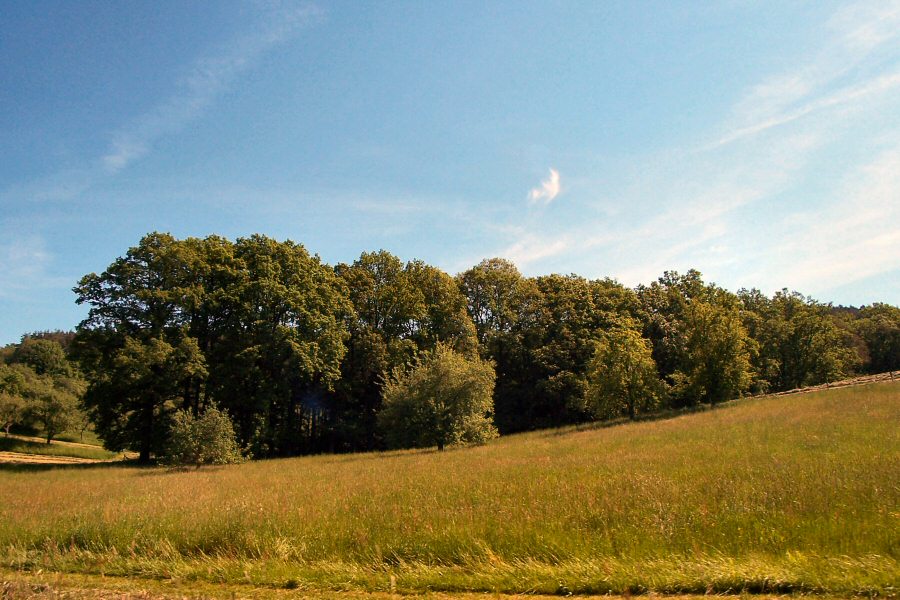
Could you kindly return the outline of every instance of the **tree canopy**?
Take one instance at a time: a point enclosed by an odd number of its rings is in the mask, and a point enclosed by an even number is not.
[[[75,332],[37,332],[0,352],[0,415],[4,428],[31,421],[48,431],[60,429],[51,418],[64,404],[83,411],[110,450],[136,449],[144,462],[165,455],[178,414],[203,415],[214,407],[231,419],[237,445],[261,457],[461,443],[493,435],[577,423],[620,415],[633,417],[660,408],[678,408],[834,380],[859,372],[900,368],[900,309],[883,303],[860,308],[834,307],[783,289],[770,297],[757,290],[731,292],[705,280],[698,271],[666,272],[656,281],[630,289],[613,280],[556,274],[526,277],[508,259],[489,258],[454,277],[420,260],[405,261],[387,251],[363,252],[355,261],[330,267],[299,244],[256,235],[231,241],[218,236],[178,239],[166,233],[150,233],[100,273],[86,274],[73,290],[89,312]]]

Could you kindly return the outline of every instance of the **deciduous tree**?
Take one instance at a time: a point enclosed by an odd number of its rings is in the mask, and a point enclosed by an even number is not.
[[[428,353],[414,366],[407,370],[396,369],[389,377],[384,387],[384,404],[379,416],[379,424],[390,447],[436,447],[440,450],[451,445],[481,443],[497,435],[492,419],[494,372],[491,364],[476,357],[467,357],[439,343],[434,350]]]
[[[596,418],[607,418],[625,415],[634,420],[636,415],[654,411],[662,402],[665,395],[665,387],[658,374],[649,341],[642,337],[636,323],[628,321],[603,333],[595,344],[595,352],[589,366],[588,379],[587,407]]]

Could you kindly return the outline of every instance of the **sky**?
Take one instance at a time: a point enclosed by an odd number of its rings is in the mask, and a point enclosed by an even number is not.
[[[591,278],[611,277],[629,286],[652,282],[666,270],[698,269],[707,280],[732,290],[755,287],[769,294],[786,287],[834,304],[900,303],[900,0],[862,2],[725,0],[717,2],[586,1],[316,2],[59,1],[0,2],[0,344],[15,342],[27,331],[74,328],[86,314],[71,289],[85,273],[100,272],[152,230],[181,237],[220,234],[232,239],[257,233],[298,242],[330,264],[354,261],[362,251],[385,249],[406,260],[418,258],[454,274],[496,255],[513,260],[524,274],[575,273]]]

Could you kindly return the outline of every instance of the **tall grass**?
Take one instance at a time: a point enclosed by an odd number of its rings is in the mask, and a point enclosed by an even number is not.
[[[620,593],[625,592],[790,591],[890,593],[900,584],[900,384],[883,384],[790,397],[747,400],[706,412],[666,420],[591,430],[544,432],[506,437],[483,447],[443,452],[411,452],[276,460],[208,470],[175,473],[161,469],[112,468],[0,471],[0,562],[7,567],[252,583],[259,585],[329,589]]]

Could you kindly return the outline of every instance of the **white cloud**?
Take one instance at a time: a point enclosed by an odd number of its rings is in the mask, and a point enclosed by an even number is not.
[[[540,187],[532,188],[528,194],[528,198],[531,203],[539,203],[548,204],[554,200],[560,193],[560,177],[559,172],[555,169],[551,168],[549,178],[545,180],[541,181]]]

